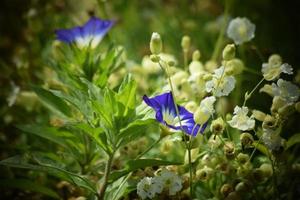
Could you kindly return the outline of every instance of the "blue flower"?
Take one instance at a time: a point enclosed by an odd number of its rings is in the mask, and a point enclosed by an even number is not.
[[[154,109],[156,113],[156,120],[165,125],[173,129],[177,130],[181,130],[179,119],[176,113],[176,110],[172,94],[173,93],[169,92],[154,97],[152,98],[148,98],[145,94],[143,97],[143,101],[144,99],[145,103]],[[195,122],[193,118],[193,114],[186,110],[184,107],[177,105],[183,131],[187,134],[189,135],[196,136],[200,127],[198,123],[195,127]],[[207,125],[207,123],[205,123],[201,128],[200,132],[203,133]]]
[[[80,48],[84,48],[89,46],[89,44],[91,48],[95,48],[101,41],[102,39],[105,35],[110,29],[113,25],[115,21],[106,20],[102,20],[98,18],[94,17],[91,17],[88,22],[82,26],[78,26],[70,29],[64,29],[56,30],[56,33],[57,39],[61,41],[69,44],[72,43],[76,43],[76,45]]]

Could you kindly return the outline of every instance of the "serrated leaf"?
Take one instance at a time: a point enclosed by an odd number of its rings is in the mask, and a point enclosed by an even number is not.
[[[19,189],[32,191],[40,193],[56,199],[61,199],[57,193],[49,188],[43,186],[39,183],[36,183],[29,180],[23,179],[1,179],[0,182],[0,187],[13,188],[19,188]]]
[[[54,112],[61,114],[68,117],[71,117],[72,115],[71,109],[69,107],[62,99],[57,96],[56,96],[49,91],[46,90],[42,88],[36,86],[32,86],[32,88],[34,91],[40,98],[45,105],[47,107]]]
[[[177,165],[182,165],[183,163],[169,161],[153,159],[140,159],[136,160],[129,160],[125,166],[123,170],[116,171],[112,172],[109,178],[109,181],[112,182],[129,173],[136,170],[147,167],[158,166]]]

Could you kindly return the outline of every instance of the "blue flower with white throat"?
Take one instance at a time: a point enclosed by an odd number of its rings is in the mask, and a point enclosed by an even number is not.
[[[201,126],[200,125],[195,123],[194,119],[193,118],[193,114],[186,110],[184,107],[177,105],[179,116],[178,118],[177,114],[176,109],[172,93],[168,92],[154,97],[152,98],[148,98],[145,94],[143,98],[143,99],[146,104],[154,109],[156,113],[156,120],[170,128],[176,130],[180,130],[182,129],[185,133],[189,135],[196,136],[198,132],[199,131],[199,132],[203,133],[205,128],[207,124],[206,123]],[[200,132],[199,130],[200,128],[201,127],[201,128]]]
[[[90,18],[83,26],[78,26],[73,28],[67,29],[60,29],[55,31],[58,40],[69,44],[74,43],[80,48],[84,48],[91,47],[92,49],[96,47],[101,41],[108,31],[110,30],[114,23],[114,21],[107,20],[103,20],[99,18],[95,17]]]

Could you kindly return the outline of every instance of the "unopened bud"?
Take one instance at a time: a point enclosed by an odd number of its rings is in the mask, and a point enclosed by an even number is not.
[[[267,178],[272,176],[273,174],[273,169],[271,164],[264,163],[264,165],[263,163],[260,167],[260,171],[261,169],[265,177],[267,177]]]
[[[201,54],[199,50],[197,50],[193,52],[192,59],[193,61],[197,61],[200,60]]]
[[[270,56],[268,60],[268,64],[270,64],[272,66],[277,66],[282,64],[282,60],[281,56],[277,54],[274,54]]]
[[[189,49],[191,44],[191,40],[189,36],[183,36],[182,38],[181,45],[182,48],[184,52],[185,50],[187,52]]]
[[[253,110],[252,113],[253,117],[258,120],[260,121],[264,121],[264,120],[266,116],[266,114],[261,111],[257,110]]]
[[[224,60],[228,61],[234,58],[235,57],[235,53],[236,49],[234,44],[228,44],[224,49],[222,55]]]
[[[157,63],[160,61],[160,57],[157,55],[152,54],[151,56],[150,54],[150,58],[152,62]]]
[[[243,71],[245,67],[244,66],[244,62],[243,64],[242,60],[234,58],[234,59],[227,61],[226,62],[225,72],[229,75],[229,70],[231,73],[230,75],[236,75],[242,73],[242,71]]]
[[[286,103],[281,97],[277,96],[276,95],[273,99],[271,108],[271,112],[274,113],[278,112],[278,110],[286,105]]]
[[[246,133],[242,133],[240,136],[240,140],[243,147],[250,147],[252,144],[254,140],[253,136],[249,133],[245,132]]]
[[[185,106],[186,109],[190,112],[194,113],[196,111],[197,107],[198,106],[196,102],[192,101],[189,101]]]
[[[150,44],[150,49],[151,53],[156,55],[161,53],[162,47],[162,41],[160,35],[158,33],[154,32],[155,33],[152,33]]]
[[[218,135],[218,134],[222,134],[224,130],[226,125],[225,124],[225,123],[221,117],[217,118],[217,119],[212,121],[210,128],[210,130],[213,134]]]
[[[248,182],[239,182],[235,187],[235,191],[236,191],[240,193],[244,193],[245,192],[250,191],[251,187],[250,183]]]
[[[238,193],[234,191],[234,192],[229,193],[227,197],[226,196],[225,200],[240,200],[241,199]]]
[[[274,130],[276,129],[278,124],[276,118],[270,115],[266,115],[266,116],[262,124],[263,129],[269,129]]]
[[[170,60],[167,62],[170,67],[175,66],[175,61],[174,60]]]
[[[205,167],[201,169],[196,171],[196,178],[202,181],[204,181],[208,180],[212,177],[213,173],[214,172],[212,168],[205,166]]]
[[[248,154],[240,153],[237,155],[237,159],[240,164],[244,164],[249,161],[249,155]]]
[[[234,143],[230,142],[225,142],[224,147],[223,146],[224,153],[228,159],[232,159],[234,157],[235,151],[235,147]]]
[[[233,186],[231,184],[227,184],[227,183],[223,185],[222,186],[220,190],[221,194],[225,197],[226,197],[230,194],[229,193],[233,192]]]

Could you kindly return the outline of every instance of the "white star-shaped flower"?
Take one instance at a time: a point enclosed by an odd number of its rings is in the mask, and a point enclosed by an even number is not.
[[[228,121],[229,125],[240,130],[244,131],[253,129],[255,125],[255,120],[252,118],[247,116],[248,112],[249,111],[247,107],[243,106],[243,107],[236,106],[234,110],[234,115],[232,119],[233,120]]]

